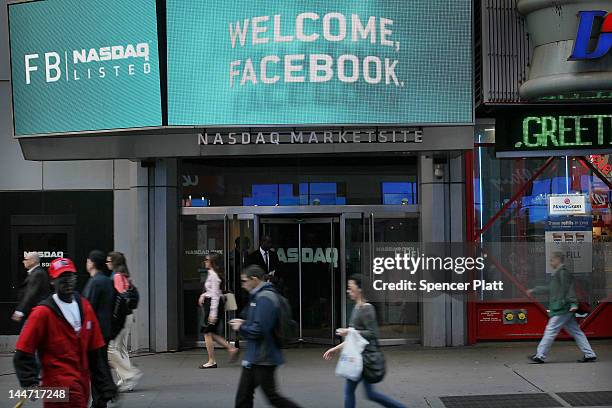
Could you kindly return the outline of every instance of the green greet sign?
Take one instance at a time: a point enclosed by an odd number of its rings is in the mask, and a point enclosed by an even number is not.
[[[168,72],[168,125],[223,126],[280,125],[439,124],[469,124],[473,122],[472,81],[471,0],[377,0],[336,0],[332,1],[288,0],[271,1],[267,0],[167,0]]]
[[[581,154],[587,155],[593,152],[599,152],[612,151],[612,114],[606,113],[562,114],[546,113],[527,115],[508,115],[509,118],[498,121],[496,125],[496,153],[498,157],[547,156],[560,156]]]
[[[156,1],[152,0],[47,0],[11,4],[8,9],[9,13],[13,106],[15,136],[157,126],[162,125],[157,32]]]

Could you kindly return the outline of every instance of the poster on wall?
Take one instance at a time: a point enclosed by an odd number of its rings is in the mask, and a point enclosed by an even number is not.
[[[571,272],[579,274],[582,273],[590,273],[592,269],[593,251],[592,247],[593,235],[592,216],[550,216],[547,222],[545,234],[546,258],[546,270],[547,274],[552,274],[553,270],[548,261],[554,252],[559,252],[563,253],[566,259],[565,264]]]
[[[560,194],[558,195],[549,195],[549,208],[548,213],[550,216],[573,215],[583,215],[587,212],[586,200],[586,196],[575,194]]]
[[[339,0],[331,2],[297,0],[235,0],[230,2],[217,0],[167,0],[168,54],[168,125],[238,125],[395,124],[472,124],[472,3],[468,0],[411,0],[409,7],[404,0]]]
[[[16,136],[158,126],[162,124],[158,51],[156,0],[109,0],[104,2],[92,0],[55,0],[23,2],[8,5],[9,18],[12,91],[14,119],[14,132]]]

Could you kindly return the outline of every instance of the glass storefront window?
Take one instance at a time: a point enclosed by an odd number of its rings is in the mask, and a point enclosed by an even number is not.
[[[268,206],[341,205],[412,205],[418,203],[417,180],[417,158],[410,156],[391,156],[374,167],[369,163],[359,166],[360,158],[342,159],[336,158],[332,160],[315,158],[250,160],[214,160],[184,161],[182,167],[182,205],[187,207]]]
[[[475,229],[477,238],[489,254],[489,265],[482,278],[489,280],[503,280],[505,291],[500,297],[504,300],[527,300],[526,289],[545,284],[551,279],[552,271],[548,261],[554,251],[564,254],[564,262],[575,278],[577,295],[581,301],[587,301],[594,306],[612,293],[612,269],[607,265],[612,265],[612,224],[610,183],[605,174],[596,174],[585,162],[589,161],[602,173],[602,169],[607,169],[607,157],[573,157],[496,159],[494,143],[478,143],[484,136],[477,135],[474,156],[474,179]],[[574,206],[574,199],[584,203],[581,214],[557,214],[555,210],[551,210],[551,200],[565,199]],[[496,299],[483,293],[480,300],[500,300],[499,294],[495,295]]]

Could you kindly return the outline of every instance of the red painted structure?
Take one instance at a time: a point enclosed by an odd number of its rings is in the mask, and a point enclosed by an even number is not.
[[[468,325],[467,329],[468,337],[468,344],[474,344],[480,341],[533,340],[541,338],[548,319],[548,313],[544,306],[531,296],[527,294],[527,290],[516,277],[499,263],[494,264],[515,287],[523,294],[525,298],[511,299],[500,301],[487,301],[479,300],[476,292],[470,294],[467,305]],[[481,230],[476,230],[475,221],[474,182],[466,182],[466,242],[479,242],[483,233],[493,225],[502,215],[506,211],[511,210],[512,205],[521,198],[533,183],[554,161],[554,157],[550,157],[523,185],[519,186],[510,200],[504,204],[500,210],[484,224]],[[612,299],[608,298],[600,301],[587,317],[579,320],[582,329],[589,338],[612,338]],[[475,180],[474,169],[474,151],[465,151],[465,170],[466,180]],[[577,158],[580,162],[597,176],[612,190],[610,180],[606,177],[587,158]],[[527,318],[519,324],[512,324],[506,320],[504,312],[524,310]],[[568,334],[562,331],[558,338],[569,338]]]

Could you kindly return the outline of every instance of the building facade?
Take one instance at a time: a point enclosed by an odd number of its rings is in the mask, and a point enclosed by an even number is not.
[[[77,10],[63,4],[19,3],[1,8],[4,21],[10,20],[10,51],[8,30],[2,32],[2,52],[13,57],[2,61],[3,152],[8,152],[3,179],[3,214],[10,235],[17,237],[4,248],[11,257],[11,288],[4,295],[3,343],[9,348],[18,331],[9,319],[23,275],[18,263],[21,250],[37,250],[50,257],[60,253],[75,259],[81,270],[90,248],[125,252],[133,279],[142,296],[130,342],[133,350],[169,351],[193,346],[198,340],[196,300],[204,280],[203,258],[214,251],[223,255],[228,289],[239,292],[238,272],[263,236],[270,236],[279,259],[279,273],[299,326],[301,342],[335,343],[334,328],[345,325],[351,310],[346,298],[346,278],[355,273],[371,275],[371,260],[380,248],[403,242],[461,242],[465,240],[465,153],[473,147],[473,99],[471,45],[472,9],[468,0],[448,9],[439,4],[404,9],[394,2],[358,10],[345,1],[339,11],[290,6],[274,10],[219,6],[209,32],[227,32],[227,26],[214,27],[216,20],[238,30],[252,19],[256,31],[243,45],[239,32],[214,44],[199,36],[205,54],[191,54],[192,39],[203,34],[184,13],[206,14],[201,2],[184,9],[179,3],[143,1],[139,28],[117,48],[105,48],[76,24],[66,44],[42,37],[17,35],[35,19],[44,28],[51,15],[63,22],[74,21],[74,12],[95,17],[101,5],[81,3]],[[419,343],[429,346],[463,345],[466,341],[466,301],[441,295],[436,301],[382,302],[377,306],[385,344]],[[110,17],[88,30],[104,34],[108,23],[118,31],[126,22],[115,15],[134,11],[120,2],[107,2]],[[427,20],[455,18],[454,43],[429,36]],[[413,38],[407,29],[419,23],[423,35]],[[230,47],[215,54],[218,43]],[[32,231],[31,241],[20,238]],[[272,42],[271,50],[259,45]]]

